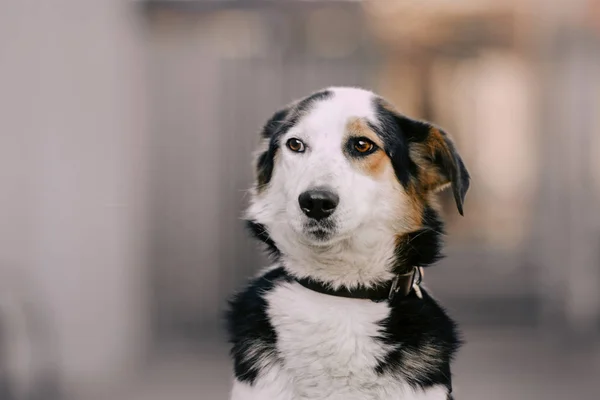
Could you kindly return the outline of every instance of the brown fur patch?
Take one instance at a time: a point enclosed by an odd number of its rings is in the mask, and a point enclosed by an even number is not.
[[[452,160],[453,158],[446,142],[445,134],[435,127],[431,127],[427,137],[422,143],[412,143],[410,150],[410,157],[417,165],[419,169],[419,185],[422,191],[426,193],[431,191],[436,192],[444,188],[450,183],[447,177],[436,166],[432,164],[432,160],[436,158],[436,155]]]
[[[409,200],[408,208],[404,216],[405,223],[411,230],[420,228],[422,226],[424,206],[426,201],[425,195],[420,189],[419,191],[419,186],[411,182],[406,191],[406,195]]]
[[[368,125],[363,119],[359,118],[353,118],[348,121],[346,128],[346,133],[347,137],[358,136],[362,136],[366,137],[372,141],[378,146],[383,148],[383,143],[379,137]]]
[[[446,141],[445,134],[435,127],[431,127],[425,144],[430,155],[433,156],[437,150],[438,151],[442,152],[446,155],[450,156],[448,147]]]
[[[351,163],[357,167],[357,169],[368,175],[378,178],[382,176],[385,170],[391,168],[391,162],[387,156],[382,150],[383,144],[377,135],[368,125],[365,121],[359,118],[354,118],[349,120],[346,126],[346,133],[344,141],[352,137],[366,137],[379,147],[379,150],[363,158],[350,158]]]

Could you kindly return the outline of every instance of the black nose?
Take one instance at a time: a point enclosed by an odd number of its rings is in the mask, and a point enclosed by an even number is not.
[[[298,199],[299,204],[303,212],[310,218],[317,220],[324,219],[332,214],[339,203],[339,196],[330,190],[324,189],[313,189],[301,193]]]

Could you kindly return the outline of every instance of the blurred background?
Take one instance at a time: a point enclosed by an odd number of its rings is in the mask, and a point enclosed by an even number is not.
[[[426,284],[462,325],[467,343],[454,366],[456,399],[591,399],[600,397],[600,71],[600,0],[427,0],[303,1],[299,0],[69,1],[5,1],[0,6],[0,400],[227,399],[231,376],[220,320],[225,298],[266,261],[244,231],[240,217],[253,174],[250,166],[260,127],[277,107],[325,86],[354,85],[369,88],[389,98],[407,115],[433,120],[452,133],[474,179],[463,219],[448,205],[448,258],[428,271]]]

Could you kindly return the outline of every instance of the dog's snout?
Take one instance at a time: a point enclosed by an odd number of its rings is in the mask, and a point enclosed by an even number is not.
[[[319,188],[306,191],[300,194],[298,201],[301,209],[308,217],[317,220],[324,219],[332,214],[339,203],[339,196],[331,190],[322,188]]]

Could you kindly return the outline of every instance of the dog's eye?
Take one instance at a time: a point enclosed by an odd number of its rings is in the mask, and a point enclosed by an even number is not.
[[[359,138],[354,141],[353,146],[354,150],[355,150],[359,153],[364,154],[372,152],[375,147],[374,143],[369,140],[365,138]]]
[[[301,153],[305,151],[305,144],[300,140],[296,138],[290,138],[286,143],[286,145],[290,150],[294,152]]]

